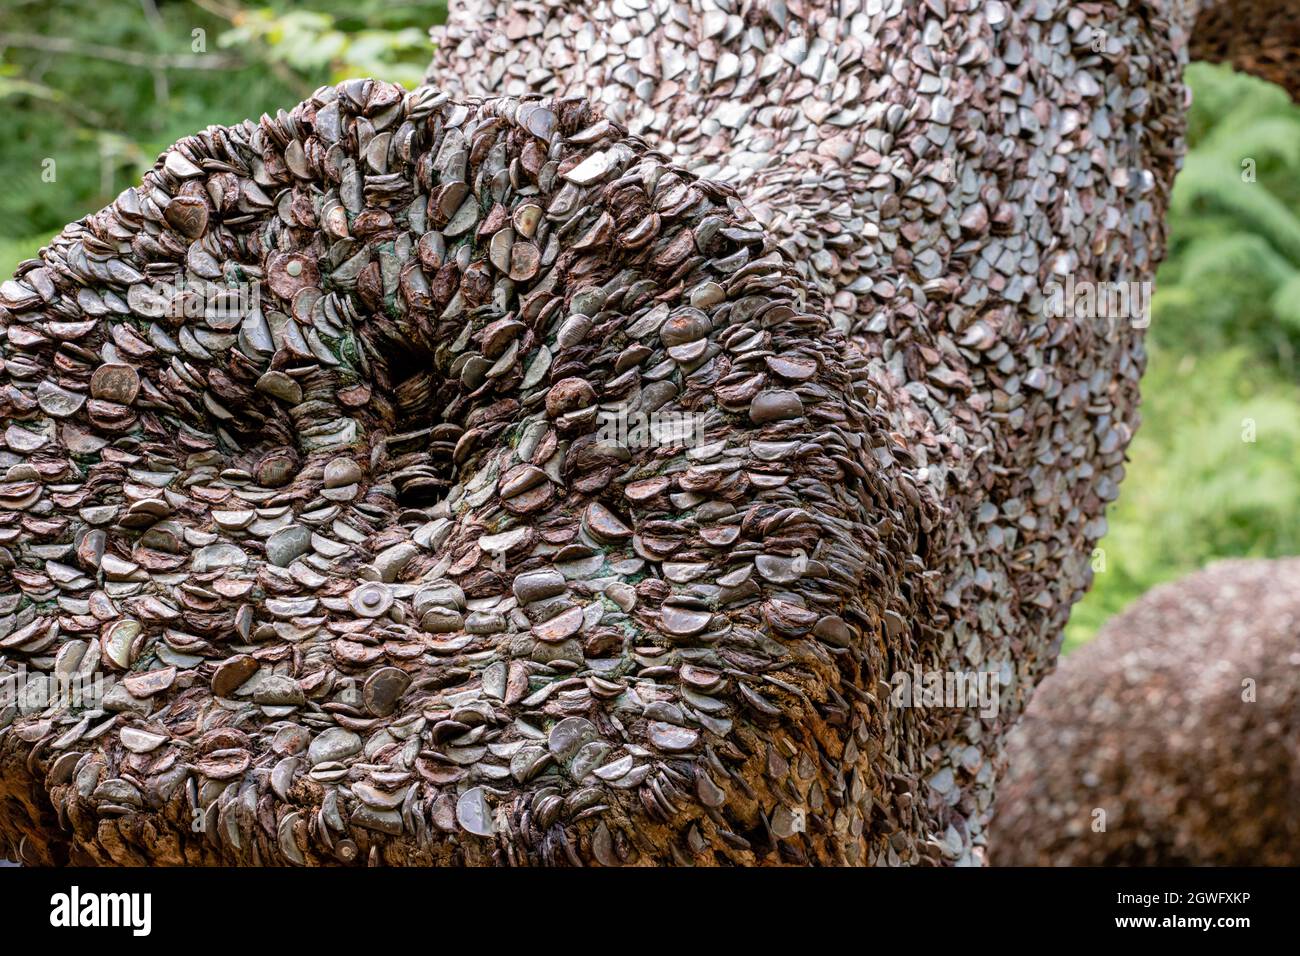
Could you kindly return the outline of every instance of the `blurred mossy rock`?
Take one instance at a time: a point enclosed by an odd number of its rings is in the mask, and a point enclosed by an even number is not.
[[[1158,586],[1109,623],[1093,641],[1062,660],[1058,672],[1045,681],[1007,744],[1009,765],[1001,783],[988,846],[994,865],[1295,865],[1300,862],[1300,559],[1221,561],[1180,581]]]

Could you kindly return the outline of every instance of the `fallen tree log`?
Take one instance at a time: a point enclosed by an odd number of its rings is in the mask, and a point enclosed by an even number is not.
[[[1001,783],[990,837],[991,859],[997,865],[1294,866],[1300,859],[1300,640],[1297,634],[1300,559],[1223,561],[1174,583],[1158,586],[1106,625],[1094,640],[1068,656],[1045,683],[1008,741],[1009,767]]]

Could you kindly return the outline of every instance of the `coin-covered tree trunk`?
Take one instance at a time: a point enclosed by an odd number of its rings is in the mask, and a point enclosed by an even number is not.
[[[4,545],[12,585],[1,598],[0,650],[26,698],[0,712],[0,834],[29,862],[862,863],[980,862],[1002,737],[1053,660],[1061,624],[1082,591],[1134,424],[1143,313],[1079,316],[1053,299],[1050,283],[1114,286],[1148,280],[1164,246],[1162,219],[1181,147],[1185,5],[867,2],[855,8],[760,2],[740,9],[621,2],[515,4],[507,17],[455,9],[436,79],[455,93],[580,92],[593,100],[466,101],[362,80],[322,90],[289,113],[184,139],[111,207],[72,226],[3,287]],[[896,675],[995,675],[993,710],[910,706]],[[653,413],[690,433],[661,439],[640,424]],[[73,698],[97,673],[107,674],[103,697]]]
[[[644,4],[535,0],[454,4],[428,76],[476,95],[581,92],[684,166],[735,184],[743,200],[830,303],[833,323],[849,335],[889,418],[889,456],[941,520],[922,530],[912,586],[927,595],[930,612],[888,623],[885,638],[898,652],[872,690],[889,713],[898,768],[873,796],[876,807],[909,800],[934,811],[939,828],[926,834],[950,861],[978,860],[1003,736],[1052,662],[1069,609],[1090,584],[1092,549],[1105,530],[1104,508],[1117,494],[1126,448],[1137,423],[1137,384],[1143,365],[1144,294],[1164,247],[1164,211],[1181,152],[1186,91],[1180,80],[1189,12],[1180,6],[1146,3],[862,3]],[[995,677],[999,707],[947,710],[942,719],[912,707],[917,685],[959,674]],[[1060,301],[1074,289],[1135,291],[1129,311],[1085,310]]]
[[[1158,586],[1106,625],[1092,642],[1070,655],[1047,681],[1008,740],[1009,764],[990,833],[991,860],[1000,865],[1099,865],[1294,866],[1300,863],[1300,747],[1300,558],[1221,562],[1177,582]]]
[[[876,394],[823,307],[727,188],[679,171],[579,100],[459,104],[440,91],[358,80],[322,90],[281,118],[205,131],[172,147],[140,186],[66,231],[3,286],[11,578],[1,648],[27,671],[0,742],[5,798],[0,826],[22,859],[136,863],[467,863],[865,861],[891,833],[922,835],[912,823],[868,830],[864,814],[889,728],[870,690],[889,665],[888,622],[929,614],[925,592],[906,584],[920,536],[936,517],[893,461]],[[646,442],[599,426],[601,404],[691,431]],[[100,699],[75,697],[101,671],[112,681]]]
[[[1093,548],[1105,530],[1104,506],[1115,497],[1133,430],[1151,279],[1164,248],[1163,210],[1181,155],[1182,114],[1188,93],[1178,79],[1191,25],[1195,52],[1285,82],[1298,45],[1262,28],[1269,2],[1239,20],[1217,0],[1165,3],[746,3],[477,2],[453,4],[449,24],[430,32],[439,48],[427,76],[477,95],[581,92],[689,168],[736,184],[741,197],[831,303],[833,319],[864,356],[919,489],[945,516],[927,535],[926,584],[937,597],[938,614],[906,625],[921,650],[922,674],[1001,673],[1001,708],[995,721],[964,715],[918,741],[911,790],[954,809],[945,844],[961,860],[978,853],[1002,738],[1053,663],[1068,611],[1090,583]],[[1069,301],[1071,288],[1105,297],[1132,290],[1127,310]]]

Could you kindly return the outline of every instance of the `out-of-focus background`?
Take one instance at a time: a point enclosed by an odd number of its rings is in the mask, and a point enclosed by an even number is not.
[[[1281,90],[1223,68],[1194,63],[1188,74],[1195,96],[1190,125],[1190,155],[1178,180],[1170,223],[1170,255],[1158,276],[1149,341],[1150,363],[1143,387],[1143,424],[1131,449],[1131,466],[1095,564],[1094,590],[1075,610],[1067,634],[1067,649],[1089,639],[1105,620],[1157,583],[1178,577],[1218,557],[1300,554],[1300,111]],[[322,84],[367,74],[414,86],[431,56],[426,27],[445,18],[446,0],[319,0],[238,4],[235,0],[0,0],[0,277],[38,250],[61,226],[101,207],[139,177],[168,143],[212,123],[230,123],[291,106]]]
[[[412,86],[418,84],[431,56],[428,26],[445,20],[447,0],[276,0],[248,3],[237,0],[0,0],[0,267],[5,277],[64,224],[98,209],[139,178],[165,146],[210,124],[229,124],[291,107],[319,86],[357,76],[377,76]],[[56,181],[48,182],[51,159]]]

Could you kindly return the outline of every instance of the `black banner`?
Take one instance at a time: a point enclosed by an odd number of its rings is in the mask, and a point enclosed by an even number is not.
[[[709,870],[523,871],[348,869],[40,869],[0,867],[0,924],[23,938],[101,935],[127,947],[190,941],[319,942],[329,944],[448,940],[466,931],[507,944],[516,933],[559,933],[574,944],[622,925],[625,940],[714,933],[729,943],[752,933],[760,943],[773,932],[844,932],[866,944],[894,939],[920,945],[951,939],[1041,941],[1097,937],[1186,940],[1190,935],[1229,944],[1260,928],[1275,933],[1295,925],[1296,869]]]

